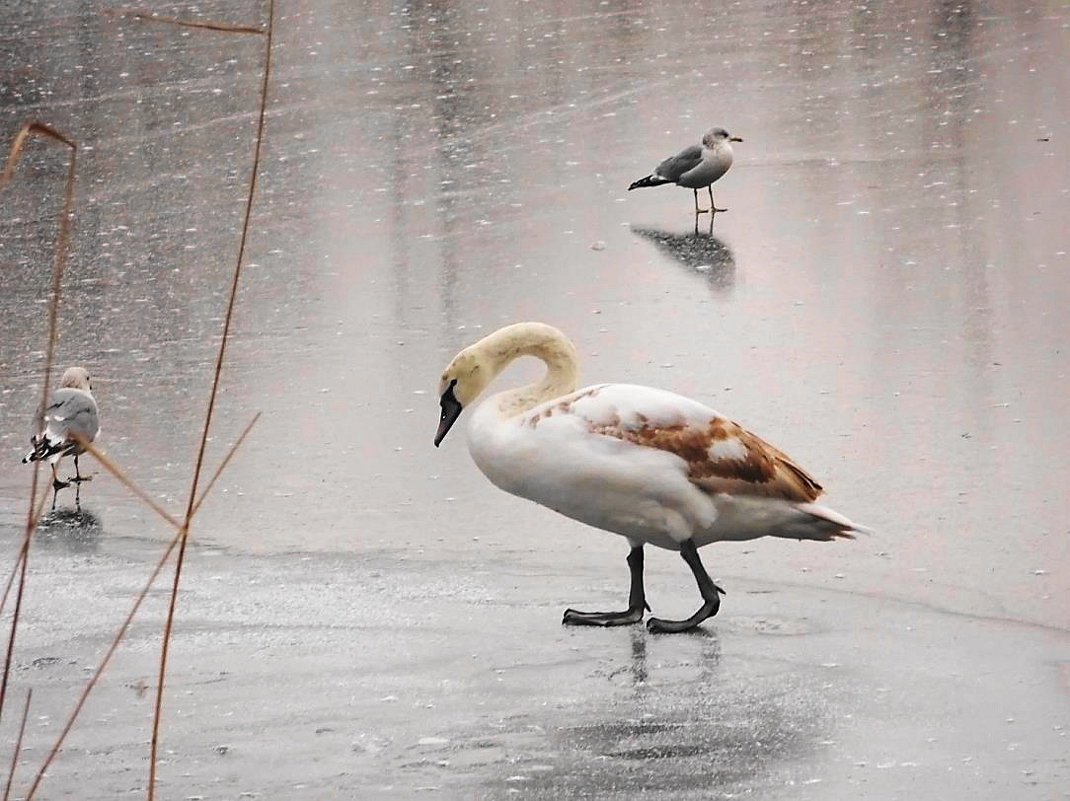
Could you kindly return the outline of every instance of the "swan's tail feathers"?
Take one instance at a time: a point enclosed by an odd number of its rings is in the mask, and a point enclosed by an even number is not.
[[[798,503],[776,499],[720,494],[713,498],[718,512],[715,522],[706,535],[706,541],[745,541],[765,536],[773,536],[778,538],[827,542],[839,539],[852,539],[859,533],[870,533],[867,528],[854,523],[833,509],[813,503]]]
[[[672,182],[656,174],[651,174],[635,181],[628,187],[628,191],[638,188],[653,187],[668,183]]]
[[[796,508],[807,515],[806,519],[797,526],[792,527],[792,532],[789,536],[804,539],[820,541],[830,541],[836,539],[854,539],[856,534],[872,534],[871,530],[864,526],[854,523],[841,514],[827,507],[816,504],[800,504]]]
[[[45,433],[31,438],[33,449],[22,458],[22,464],[59,457],[65,454],[76,445],[68,440],[59,441],[50,439]]]

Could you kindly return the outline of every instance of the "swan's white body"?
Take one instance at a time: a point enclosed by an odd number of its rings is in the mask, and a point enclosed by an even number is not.
[[[454,384],[460,407],[471,403],[503,368],[520,356],[533,355],[547,363],[547,374],[539,383],[495,394],[476,410],[469,427],[469,450],[479,469],[499,488],[601,529],[623,535],[634,544],[646,543],[675,550],[690,537],[698,547],[720,540],[748,540],[768,535],[802,539],[827,539],[848,534],[855,527],[841,515],[812,503],[821,493],[821,487],[782,452],[701,403],[664,390],[628,384],[601,384],[576,391],[577,361],[573,346],[558,330],[540,323],[521,323],[501,329],[460,353],[443,374],[442,393]]]
[[[695,464],[679,453],[633,441],[643,431],[706,432],[711,420],[725,420],[713,410],[691,399],[655,388],[623,384],[608,384],[591,387],[543,403],[519,414],[508,415],[509,392],[496,395],[479,406],[468,428],[468,448],[479,469],[499,488],[597,528],[623,535],[631,541],[676,550],[684,539],[693,538],[699,547],[721,540],[748,540],[768,535],[808,539],[814,528],[824,529],[829,522],[850,530],[850,522],[826,508],[769,496],[771,490],[790,493],[787,482],[776,487],[732,477],[752,454],[744,441],[733,435],[711,442],[704,449],[707,462],[721,466],[722,476],[705,481],[693,478]],[[735,493],[717,490],[718,482],[736,489]]]
[[[557,330],[542,323],[521,323],[503,328],[460,352],[446,368],[440,382],[442,413],[435,445],[439,444],[460,414],[511,361],[528,354],[544,360],[548,370],[540,382],[494,395],[477,408],[469,425],[468,448],[479,469],[499,488],[547,507],[569,517],[627,538],[633,548],[628,560],[633,579],[628,611],[619,613],[565,612],[565,622],[588,625],[619,625],[639,622],[646,606],[642,577],[642,546],[648,544],[680,552],[694,574],[705,603],[702,608],[686,621],[648,620],[651,631],[685,631],[717,612],[721,590],[712,582],[698,558],[697,549],[712,542],[772,536],[821,541],[852,537],[860,528],[836,512],[813,503],[822,487],[781,451],[701,403],[664,390],[626,384],[602,384],[576,391],[577,361],[574,346]]]

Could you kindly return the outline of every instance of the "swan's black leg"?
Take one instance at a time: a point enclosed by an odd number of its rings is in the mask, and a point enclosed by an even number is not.
[[[704,603],[689,619],[676,621],[656,618],[649,619],[647,623],[648,630],[654,633],[670,633],[686,631],[693,628],[708,618],[714,616],[718,611],[720,602],[719,595],[725,592],[712,581],[701,562],[693,539],[687,539],[681,545],[681,556],[692,570]]]
[[[627,558],[630,574],[629,608],[622,612],[582,612],[569,608],[564,613],[562,624],[573,625],[612,626],[633,624],[641,621],[645,610],[649,609],[646,603],[643,577],[644,559],[643,545],[639,545],[632,548]]]

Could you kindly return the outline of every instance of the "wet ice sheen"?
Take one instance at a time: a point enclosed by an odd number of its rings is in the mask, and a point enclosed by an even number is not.
[[[175,643],[175,705],[166,715],[167,793],[319,797],[408,798],[421,786],[443,797],[630,798],[639,787],[651,798],[727,797],[896,799],[910,794],[1009,798],[1066,787],[1067,569],[1066,307],[1067,81],[1064,9],[1008,3],[741,3],[728,14],[698,2],[579,7],[528,3],[377,7],[327,0],[283,12],[261,187],[209,462],[259,409],[265,417],[198,517]],[[80,137],[75,245],[61,307],[59,363],[87,363],[108,418],[107,449],[155,498],[182,499],[216,347],[251,158],[260,41],[120,21],[83,6],[2,2],[10,93],[0,112],[7,133],[32,116]],[[658,385],[726,409],[806,463],[832,492],[828,502],[877,529],[874,539],[831,553],[784,542],[703,552],[710,569],[740,589],[703,637],[657,647],[626,632],[562,632],[557,621],[568,598],[620,602],[620,546],[487,487],[462,452],[432,452],[437,370],[478,332],[521,318],[547,319],[575,337],[589,384],[611,377]],[[167,533],[111,479],[98,473],[81,523],[48,525],[35,540],[31,611],[19,641],[16,698],[31,680],[39,721],[30,744],[39,755],[153,562]],[[33,145],[4,194],[0,228],[0,396],[0,540],[10,552],[20,534],[27,480],[17,467],[43,352],[49,263],[64,164],[50,147]],[[95,702],[112,716],[88,715],[48,777],[47,794],[125,795],[144,767],[144,701],[133,688],[153,673],[160,608],[155,595]],[[732,212],[696,229],[680,190],[627,194],[627,183],[708,125],[723,124],[747,138],[723,187]],[[675,562],[650,558],[651,592],[669,615],[689,609],[694,591]],[[185,12],[237,21],[262,20],[261,2],[216,0]]]

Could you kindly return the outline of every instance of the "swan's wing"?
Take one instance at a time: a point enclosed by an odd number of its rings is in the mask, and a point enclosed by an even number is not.
[[[685,149],[678,154],[663,161],[655,170],[653,174],[670,182],[675,182],[683,175],[700,164],[702,160],[702,146],[694,145]]]
[[[689,480],[696,486],[711,494],[723,493],[777,498],[797,502],[812,502],[822,493],[822,487],[783,452],[699,402],[665,391],[643,386],[611,384],[590,387],[536,407],[526,413],[524,424],[536,429],[540,422],[556,416],[570,417],[592,435],[611,438],[641,448],[651,448],[674,454],[684,462]]]

